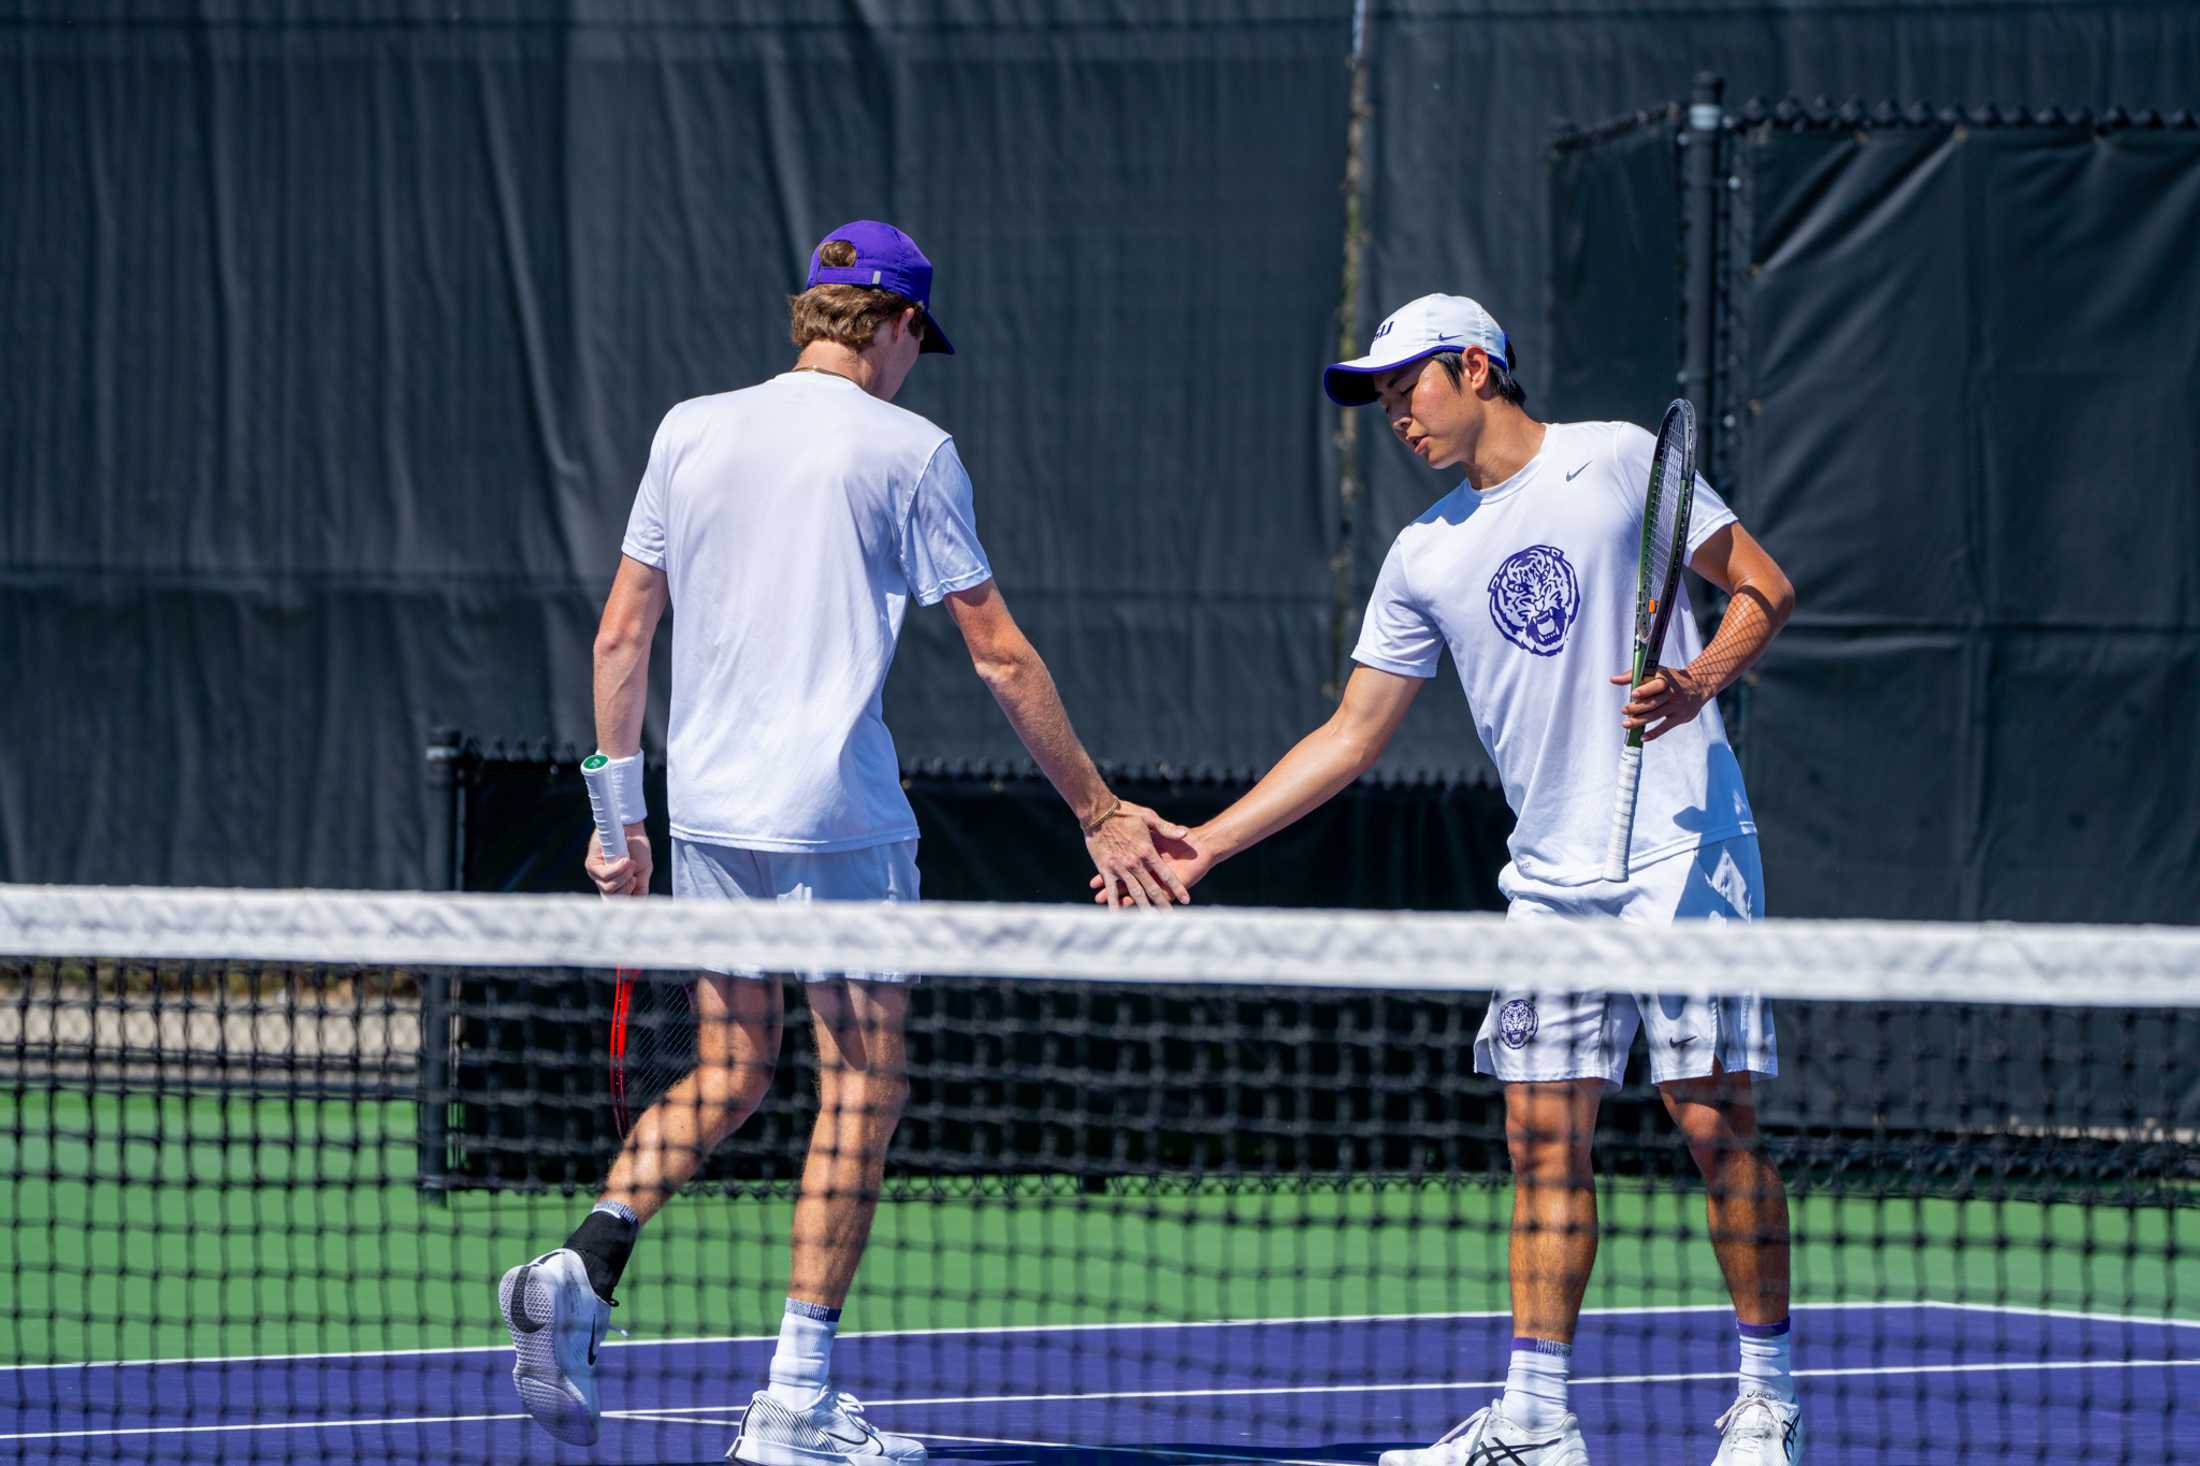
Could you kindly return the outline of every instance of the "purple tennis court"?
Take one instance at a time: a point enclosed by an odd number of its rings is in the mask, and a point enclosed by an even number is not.
[[[876,1423],[927,1440],[935,1459],[1012,1463],[1154,1459],[1365,1463],[1390,1446],[1427,1443],[1499,1390],[1510,1325],[1505,1315],[1457,1314],[1165,1326],[1131,1325],[850,1335],[834,1358],[838,1383],[862,1397]],[[616,1343],[604,1351],[604,1435],[591,1450],[559,1446],[518,1413],[500,1349],[8,1369],[0,1439],[21,1460],[223,1460],[704,1462],[725,1454],[749,1394],[765,1378],[770,1339]],[[1797,1353],[1813,1466],[1943,1466],[1950,1462],[2200,1462],[2200,1323],[1926,1303],[1799,1307]],[[1579,1335],[1574,1400],[1599,1460],[1626,1463],[1708,1458],[1717,1447],[1712,1422],[1732,1397],[1733,1331],[1722,1308],[1589,1312]]]

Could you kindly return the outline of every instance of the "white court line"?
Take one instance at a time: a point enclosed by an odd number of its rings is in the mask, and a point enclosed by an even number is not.
[[[1297,1316],[1276,1318],[937,1327],[841,1332],[840,1339],[1118,1331],[1141,1329],[1169,1330],[1509,1317],[1509,1309],[1447,1312]],[[142,1367],[167,1364],[215,1364],[459,1354],[509,1351],[510,1343],[317,1353],[259,1354],[0,1366],[0,1373],[45,1369]],[[775,1342],[779,1335],[773,1334],[606,1340],[602,1348],[645,1348]],[[1582,1314],[1669,1313],[1719,1311],[1727,1305],[1679,1305],[1646,1309],[1584,1308]],[[1795,1307],[1906,1307],[1915,1304],[1814,1304]]]
[[[865,1400],[866,1411],[873,1408],[1162,1399],[1265,1397],[1351,1393],[1379,1394],[1504,1388],[1507,1381],[1501,1377],[1493,1379],[1390,1383],[1364,1383],[1260,1387],[1217,1387],[1185,1389],[904,1398]],[[1921,1373],[1977,1373],[2052,1370],[2176,1367],[2200,1366],[2200,1358],[2167,1360],[2021,1361],[1936,1365],[1839,1366],[1792,1371],[1798,1377],[1826,1378]],[[1721,1370],[1579,1377],[1570,1380],[1572,1386],[1651,1384],[1733,1379],[1733,1368]],[[740,1413],[744,1406],[680,1406],[681,1414]],[[657,1413],[649,1409],[623,1412],[638,1419]]]
[[[867,1408],[1227,1397],[1265,1397],[1351,1393],[1380,1394],[1503,1388],[1504,1379],[1383,1384],[1367,1383],[1326,1385],[911,1398],[866,1401]],[[496,1414],[382,1418],[192,1426],[159,1426],[0,1434],[0,1441],[360,1427],[384,1425],[429,1425],[526,1418],[522,1412]],[[2165,1360],[2019,1361],[1968,1364],[1831,1367],[1793,1371],[1800,1378],[1834,1378],[1913,1374],[1948,1374],[2197,1367],[2200,1357]],[[1732,1379],[1732,1369],[1709,1371],[1600,1376],[1573,1379],[1574,1386],[1675,1383]],[[648,1420],[684,1416],[736,1414],[747,1407],[708,1405],[607,1412],[622,1419]]]
[[[982,1437],[928,1432],[923,1439],[983,1444],[1003,1444],[1054,1449],[1140,1455],[1182,1460],[1256,1462],[1269,1466],[1365,1466],[1364,1462],[1331,1460],[1322,1458],[1302,1458],[1261,1456],[1211,1451],[1173,1450],[1151,1447],[1094,1445],[1009,1438]]]
[[[936,1327],[843,1332],[840,1339],[875,1339],[965,1334],[973,1336],[1154,1330],[1184,1330],[1508,1318],[1510,1309],[1377,1314],[1313,1315],[1250,1319],[1168,1320],[1085,1323]],[[512,1347],[506,1343],[345,1351],[194,1356],[0,1365],[0,1374],[48,1370],[143,1367],[462,1355],[506,1352]],[[2082,1321],[2200,1329],[2200,1320],[2039,1308],[2017,1305],[1918,1299],[1805,1302],[1793,1304],[1793,1312],[1859,1312],[1935,1308]],[[605,1340],[604,1349],[664,1348],[774,1342],[777,1334]],[[1731,1304],[1585,1307],[1582,1317],[1718,1313],[1731,1312]]]
[[[730,1419],[714,1417],[697,1418],[681,1413],[672,1413],[668,1411],[649,1413],[634,1411],[604,1411],[606,1419],[630,1419],[642,1423],[672,1423],[700,1427],[723,1428],[734,1423]]]
[[[936,1327],[842,1332],[840,1339],[1096,1332],[1135,1330],[1178,1330],[1510,1318],[1510,1309],[1411,1313],[1295,1316],[1275,1318]],[[279,1353],[0,1365],[0,1374],[44,1370],[141,1367],[455,1355],[508,1352],[512,1346],[506,1343],[311,1353]],[[776,1334],[605,1340],[604,1349],[654,1348],[775,1342]],[[1656,1315],[1731,1312],[1730,1303],[1633,1307],[1586,1307],[1580,1316]],[[1797,1302],[1792,1311],[1830,1310],[1851,1311],[1972,1306],[1914,1301]],[[2183,1321],[2133,1319],[2137,1322],[2165,1322],[2186,1326]]]
[[[840,1339],[1117,1331],[1139,1329],[1193,1329],[1509,1317],[1509,1311],[1488,1311],[1298,1316],[1281,1318],[1012,1325],[983,1325],[841,1332]],[[0,1373],[47,1369],[143,1367],[168,1364],[185,1365],[271,1362],[303,1360],[398,1357],[410,1355],[447,1355],[509,1351],[511,1344],[496,1344],[314,1353],[259,1354],[0,1366]],[[602,1348],[652,1348],[774,1342],[779,1336],[774,1334],[606,1340]],[[1680,1305],[1665,1309],[1583,1309],[1584,1315],[1598,1313],[1715,1311],[1720,1305]],[[1853,1305],[1897,1307],[1914,1305]]]
[[[1961,1302],[1931,1301],[1906,1306],[1925,1307],[2018,1316],[2080,1321],[2200,1329],[2200,1321],[2172,1318],[2151,1318],[2143,1316],[2028,1307],[2022,1305]],[[1795,1305],[1799,1308],[1811,1305]]]
[[[192,1435],[212,1433],[432,1425],[527,1419],[526,1412],[410,1417],[388,1417],[185,1426],[179,1425],[9,1433],[0,1435],[0,1441],[128,1437],[152,1435]]]

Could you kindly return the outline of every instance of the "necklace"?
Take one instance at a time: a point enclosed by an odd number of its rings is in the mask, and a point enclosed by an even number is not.
[[[820,366],[798,366],[791,369],[795,372],[807,372],[834,376],[855,385],[862,386],[853,376]]]

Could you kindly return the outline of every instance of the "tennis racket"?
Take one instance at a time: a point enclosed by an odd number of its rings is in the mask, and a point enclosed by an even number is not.
[[[638,970],[621,968],[616,972],[608,1057],[609,1098],[619,1139],[625,1140],[639,1118],[696,1065],[698,1012],[693,984],[653,978]]]
[[[1630,687],[1639,686],[1658,665],[1678,597],[1680,571],[1684,563],[1694,487],[1697,436],[1694,411],[1688,399],[1677,399],[1666,409],[1652,454],[1642,523]],[[1643,728],[1629,729],[1620,759],[1604,872],[1606,881],[1625,881],[1629,877],[1631,843],[1643,757]]]
[[[617,1132],[623,1142],[637,1118],[693,1063],[693,993],[670,982],[653,982],[639,969],[615,968],[608,1050],[608,1091]],[[581,764],[589,795],[596,835],[607,860],[627,857],[625,832],[615,816],[605,754],[596,753]],[[685,1001],[675,1001],[669,991],[677,987]]]

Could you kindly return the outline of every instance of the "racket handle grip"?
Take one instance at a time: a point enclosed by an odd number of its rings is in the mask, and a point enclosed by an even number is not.
[[[1615,801],[1605,860],[1604,880],[1616,882],[1628,880],[1630,870],[1630,848],[1644,751],[1639,744],[1624,747],[1620,760]]]
[[[628,854],[624,828],[619,822],[616,809],[618,798],[607,763],[597,755],[583,764],[583,776],[590,802],[593,820],[601,850],[607,862],[626,859]]]
[[[597,837],[605,859],[611,861],[626,859],[628,855],[623,828],[612,821],[607,811],[599,809],[595,812],[595,822]]]

